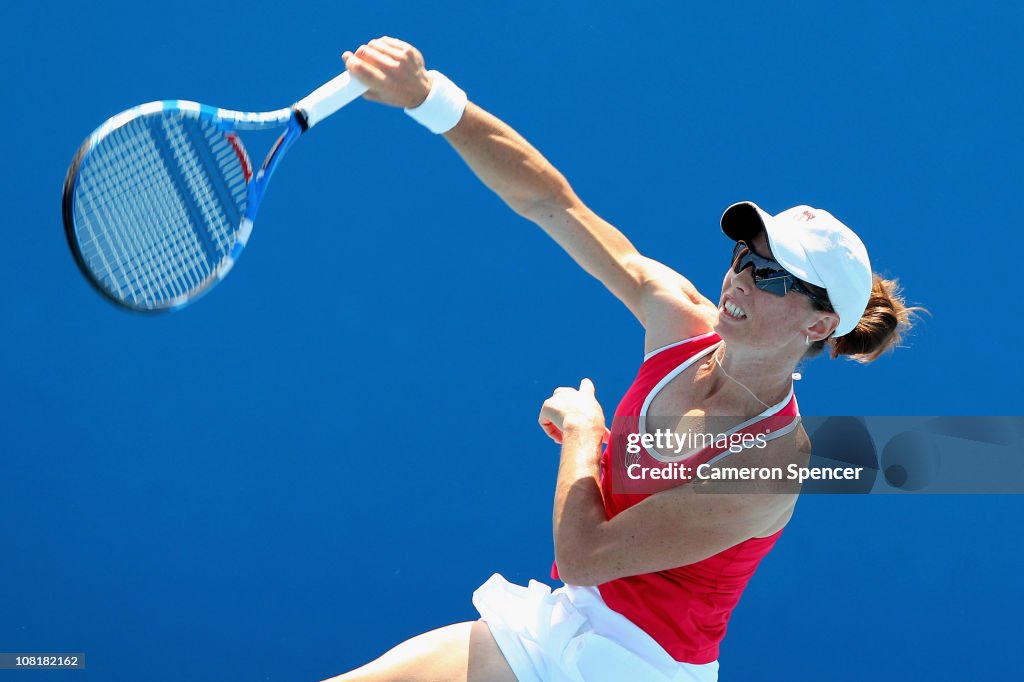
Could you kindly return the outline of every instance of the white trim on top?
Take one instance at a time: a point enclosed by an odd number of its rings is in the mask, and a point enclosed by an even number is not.
[[[666,345],[648,353],[644,357],[644,361],[646,361],[665,350],[690,342],[707,338],[715,334],[715,332],[711,331],[706,333]]]
[[[647,433],[646,420],[648,410],[657,394],[673,379],[697,361],[718,348],[723,342],[719,341],[693,355],[671,371],[654,386],[645,399],[640,410],[638,429],[641,434]],[[793,397],[794,391],[793,384],[791,381],[790,389],[786,397],[778,403],[768,408],[761,413],[737,426],[723,435],[729,436],[767,417],[773,416],[784,408]],[[696,450],[684,456],[668,458],[661,454],[653,451],[645,445],[645,449],[651,457],[662,462],[677,462],[684,461],[702,450]],[[774,438],[789,432],[795,427],[784,429],[772,436]],[[798,419],[793,421],[798,424]]]

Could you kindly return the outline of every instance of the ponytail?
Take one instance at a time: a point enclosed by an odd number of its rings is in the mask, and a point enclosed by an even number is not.
[[[838,338],[832,338],[813,343],[806,356],[812,357],[821,353],[827,343],[831,348],[830,357],[848,356],[855,361],[863,363],[871,362],[898,346],[904,334],[911,328],[918,314],[929,311],[921,307],[907,307],[897,279],[886,280],[873,273],[871,294],[865,311],[854,330]]]

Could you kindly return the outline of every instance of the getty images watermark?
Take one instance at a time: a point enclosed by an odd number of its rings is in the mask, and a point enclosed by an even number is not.
[[[732,466],[723,463],[723,458],[705,457],[706,461],[687,462],[706,451],[736,454],[749,449],[766,449],[770,434],[745,432],[719,433],[695,432],[691,429],[681,433],[668,429],[656,429],[651,433],[626,433],[625,450],[631,461],[624,462],[626,476],[633,481],[656,480],[685,481],[689,480],[710,481],[728,480],[747,481],[766,480],[803,482],[809,480],[858,480],[864,471],[864,467],[845,466],[825,467],[807,467],[792,463],[783,466],[759,466],[748,463]],[[645,450],[661,465],[646,465],[638,458]]]
[[[755,425],[736,418],[660,418],[646,417],[615,417],[604,475],[613,475],[617,492],[647,494],[689,482],[702,492],[863,494],[868,493],[1024,493],[1024,417],[796,417]]]

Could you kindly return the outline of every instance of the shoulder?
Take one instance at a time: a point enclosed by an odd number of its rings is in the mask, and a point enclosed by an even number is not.
[[[645,352],[649,352],[678,341],[712,331],[718,319],[717,305],[700,293],[688,279],[668,266],[648,258],[641,257],[635,263],[638,278],[642,284],[640,305],[646,331]]]

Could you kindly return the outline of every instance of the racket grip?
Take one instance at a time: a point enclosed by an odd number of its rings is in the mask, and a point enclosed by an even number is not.
[[[351,77],[348,72],[344,72],[320,87],[296,103],[293,108],[301,110],[306,118],[307,128],[311,128],[317,123],[334,113],[339,109],[361,96],[368,88],[356,79]]]

